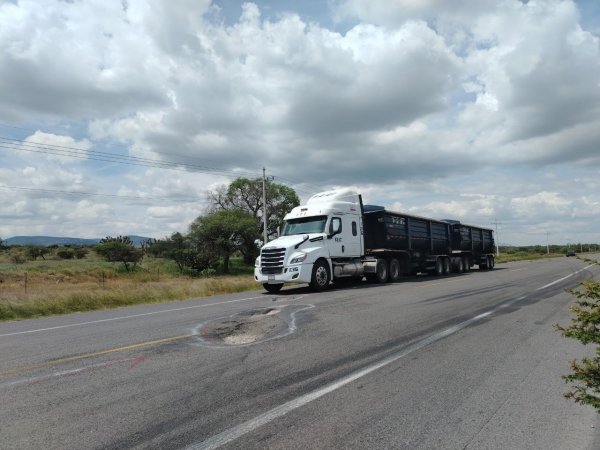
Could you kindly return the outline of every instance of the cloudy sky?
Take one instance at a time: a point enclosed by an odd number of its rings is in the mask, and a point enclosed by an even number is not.
[[[303,200],[321,190],[351,185],[363,193],[366,202],[425,216],[456,219],[488,227],[498,220],[501,244],[600,242],[600,3],[596,0],[329,0],[258,0],[252,3],[235,0],[0,0],[0,238],[29,235],[92,237],[132,233],[159,238],[187,229],[191,221],[206,209],[206,191],[240,176],[260,176],[263,166],[275,181],[293,186]]]

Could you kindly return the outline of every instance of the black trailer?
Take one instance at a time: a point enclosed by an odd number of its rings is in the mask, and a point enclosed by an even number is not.
[[[425,272],[440,275],[454,272],[458,273],[468,271],[475,265],[484,270],[492,269],[495,265],[493,231],[489,229],[462,224],[457,221],[433,219],[401,213],[388,211],[382,206],[364,205],[363,210],[363,230],[365,254],[366,268],[371,265],[371,273],[365,270],[367,278],[376,281],[397,281],[401,275]]]

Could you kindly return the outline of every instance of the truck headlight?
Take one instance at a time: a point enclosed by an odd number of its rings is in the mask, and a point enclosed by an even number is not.
[[[255,263],[255,267],[260,267],[260,256],[256,258]]]
[[[301,253],[299,254],[290,260],[290,264],[298,264],[304,261],[307,257],[307,253]]]

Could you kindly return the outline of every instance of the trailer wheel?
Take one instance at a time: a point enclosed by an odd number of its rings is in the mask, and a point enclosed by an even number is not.
[[[448,258],[443,258],[442,262],[443,266],[443,274],[449,274],[451,271],[450,263],[450,259]]]
[[[310,285],[311,288],[316,291],[322,291],[326,289],[329,285],[330,279],[329,268],[327,263],[323,260],[318,260],[313,267]]]
[[[375,273],[376,282],[380,283],[384,283],[388,281],[389,272],[388,267],[387,261],[384,259],[377,259],[376,268],[376,275]]]
[[[463,271],[466,272],[470,272],[471,269],[470,264],[469,258],[466,256],[462,258],[463,266]]]
[[[263,286],[266,291],[270,293],[275,293],[279,292],[282,288],[283,287],[283,283],[279,284],[272,284],[264,283]]]
[[[495,265],[495,259],[493,255],[490,255],[488,258],[488,266],[490,270],[494,269]]]
[[[399,259],[393,258],[389,261],[389,278],[390,282],[396,282],[400,281],[401,276],[400,269],[400,264],[398,260]]]
[[[458,273],[462,273],[466,271],[465,269],[464,262],[463,258],[457,258],[456,267],[456,272]]]
[[[435,264],[434,273],[436,276],[440,276],[443,274],[444,270],[443,266],[442,259],[438,257],[436,260]]]
[[[488,270],[489,266],[488,264],[489,262],[488,256],[487,256],[480,258],[479,269],[482,270]]]

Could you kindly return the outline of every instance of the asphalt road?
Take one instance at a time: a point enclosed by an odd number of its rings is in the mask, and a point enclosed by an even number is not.
[[[562,338],[552,324],[568,324],[571,295],[564,292],[586,279],[598,279],[600,268],[572,257],[499,265],[492,271],[443,277],[419,276],[392,285],[349,285],[316,294],[303,287],[287,289],[276,296],[259,292],[0,324],[0,448],[164,448],[315,449],[319,448],[472,449],[600,449],[600,421],[592,408],[576,405],[561,396],[568,389],[560,376],[569,372],[569,360],[593,353],[593,348]]]

